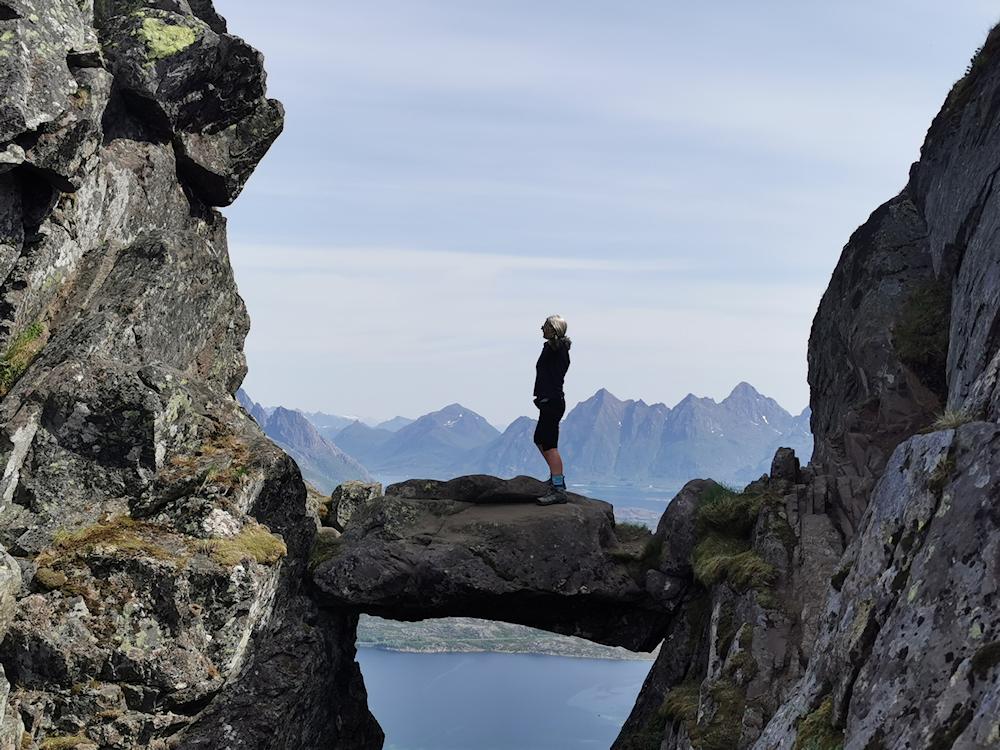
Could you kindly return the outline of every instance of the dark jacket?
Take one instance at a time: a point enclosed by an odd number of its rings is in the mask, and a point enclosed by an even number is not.
[[[569,350],[571,346],[570,339],[563,337],[546,340],[536,364],[536,375],[534,387],[534,393],[536,405],[541,399],[560,400],[564,398],[563,388],[564,378],[570,364]]]

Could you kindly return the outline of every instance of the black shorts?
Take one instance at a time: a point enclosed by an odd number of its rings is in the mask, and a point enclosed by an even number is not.
[[[559,425],[560,421],[565,412],[565,399],[551,400],[540,404],[535,401],[539,409],[539,417],[533,440],[535,444],[540,446],[543,451],[558,447]]]

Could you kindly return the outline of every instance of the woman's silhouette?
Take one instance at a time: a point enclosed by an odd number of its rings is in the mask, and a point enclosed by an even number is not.
[[[563,389],[564,378],[570,363],[569,351],[572,341],[566,337],[567,323],[560,315],[552,315],[546,319],[541,328],[545,343],[536,364],[536,376],[534,388],[534,402],[539,410],[539,418],[533,439],[550,469],[550,491],[536,501],[542,505],[565,503],[567,499],[563,464],[558,448],[559,423],[565,411],[565,401]]]

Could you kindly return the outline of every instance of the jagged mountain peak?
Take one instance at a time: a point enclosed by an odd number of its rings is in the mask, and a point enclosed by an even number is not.
[[[763,398],[762,394],[752,385],[745,381],[740,381],[733,389],[729,395],[725,400],[734,399],[752,399]]]

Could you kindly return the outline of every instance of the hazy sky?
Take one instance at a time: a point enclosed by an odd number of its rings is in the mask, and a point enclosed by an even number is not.
[[[543,0],[354,0],[214,0],[232,29],[265,52],[271,94],[287,106],[287,127],[229,215],[232,261],[252,318],[246,388],[260,402],[373,417],[416,416],[458,400],[498,425],[534,411],[531,394],[542,320],[555,311],[566,317],[574,344],[566,386],[569,407],[604,386],[620,397],[675,403],[688,392],[720,398],[745,379],[795,412],[807,405],[806,346],[811,320],[844,242],[873,209],[901,189],[931,119],[999,13],[992,2],[912,0],[824,3]]]

